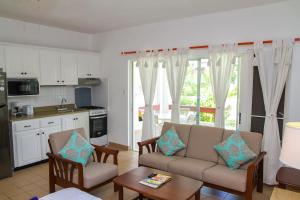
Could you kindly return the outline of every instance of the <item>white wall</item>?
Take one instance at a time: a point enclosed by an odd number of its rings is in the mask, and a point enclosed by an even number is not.
[[[275,4],[252,8],[207,15],[166,22],[144,25],[95,35],[93,41],[94,49],[102,52],[104,73],[103,76],[108,78],[109,82],[109,138],[111,141],[123,144],[128,146],[128,60],[131,57],[125,56],[121,56],[120,52],[126,50],[138,50],[177,47],[186,47],[191,45],[206,44],[216,44],[240,41],[249,41],[266,39],[287,38],[292,38],[300,35],[300,1],[296,0],[289,1]],[[297,92],[299,92],[298,86],[300,82],[300,68],[294,63],[290,79],[290,92],[288,98],[288,119],[300,121],[300,106],[298,106],[299,99]],[[300,65],[300,60],[299,56],[300,52],[297,47],[294,58]]]
[[[27,44],[54,47],[63,48],[67,48],[81,50],[90,50],[91,48],[92,36],[89,34],[76,32],[57,28],[51,27],[35,24],[0,17],[0,42],[7,42]]]

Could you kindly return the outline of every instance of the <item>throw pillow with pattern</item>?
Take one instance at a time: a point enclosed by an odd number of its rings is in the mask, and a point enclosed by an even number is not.
[[[164,134],[159,138],[158,142],[158,146],[161,151],[167,156],[171,156],[175,154],[177,152],[185,148],[185,145],[179,137],[174,127],[173,127],[170,129]]]
[[[88,161],[94,150],[94,147],[84,138],[78,133],[74,131],[65,146],[59,151],[59,155],[66,159],[72,160],[72,161],[81,163],[84,167],[86,165]]]
[[[214,147],[215,149],[223,159],[226,163],[229,168],[233,169],[237,169],[242,165],[252,160],[256,157],[256,155],[248,146],[242,138],[239,133],[237,133],[231,135],[228,139],[219,144]]]

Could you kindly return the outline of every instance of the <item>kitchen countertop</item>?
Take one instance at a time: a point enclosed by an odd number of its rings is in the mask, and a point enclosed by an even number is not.
[[[29,116],[25,115],[24,115],[17,117],[14,115],[10,115],[10,121],[13,122],[18,121],[35,119],[48,117],[52,117],[64,115],[74,114],[83,112],[87,112],[90,110],[84,109],[75,109],[75,106],[72,104],[68,104],[64,106],[69,110],[65,111],[57,111],[57,106],[38,107],[35,107],[34,110],[34,115]]]

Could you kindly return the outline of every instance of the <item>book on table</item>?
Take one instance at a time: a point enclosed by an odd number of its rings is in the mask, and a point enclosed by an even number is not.
[[[171,180],[171,177],[166,175],[160,174],[152,174],[145,179],[139,182],[142,184],[148,186],[152,188],[157,188],[169,181]]]

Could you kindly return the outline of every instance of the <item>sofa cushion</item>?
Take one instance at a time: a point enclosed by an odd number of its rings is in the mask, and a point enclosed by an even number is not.
[[[218,144],[222,141],[223,133],[223,129],[219,128],[213,127],[194,125],[191,129],[189,141],[187,147],[187,152],[186,156],[190,158],[200,159],[203,160],[207,161],[216,162],[218,161],[218,155],[213,147]]]
[[[204,171],[203,176],[203,180],[204,182],[212,184],[231,189],[236,190],[242,192],[246,192],[246,188],[247,170],[241,169],[239,169],[233,170],[224,165],[216,165]]]
[[[181,150],[186,147],[185,145],[179,137],[174,127],[172,127],[172,128],[162,135],[161,136],[157,142],[159,149],[167,156],[171,156],[176,153],[176,152]]]
[[[177,124],[166,122],[165,122],[162,129],[161,134],[163,134],[167,132],[170,128],[174,127],[179,137],[185,145],[186,146],[187,146],[190,134],[191,125],[181,124]],[[179,151],[174,154],[176,156],[185,156],[186,152],[186,148]]]
[[[149,167],[166,171],[168,171],[168,164],[173,160],[175,160],[181,158],[181,157],[176,156],[172,156],[168,157],[159,152],[154,152],[152,153],[144,154],[139,157],[139,164],[145,166]]]
[[[90,162],[83,168],[84,186],[86,188],[90,188],[94,186],[104,182],[117,176],[118,176],[118,166],[111,163],[102,163],[94,162]],[[74,183],[78,183],[78,174],[77,169],[74,173],[73,181]]]
[[[201,182],[204,170],[216,165],[216,163],[197,159],[187,158],[182,158],[180,159],[174,160],[169,163],[168,167],[168,171],[173,173],[189,177],[195,179],[200,180]]]
[[[223,159],[226,163],[228,167],[232,169],[236,169],[238,168],[242,165],[254,159],[257,155],[249,148],[245,142],[241,137],[240,134],[236,133],[237,134],[233,134],[224,141],[219,144],[215,146],[215,149]]]
[[[240,134],[243,139],[250,149],[257,155],[261,152],[262,138],[262,134],[253,132],[240,131]],[[236,131],[232,130],[224,130],[223,141],[224,141],[231,135]],[[253,161],[240,166],[242,167],[239,168],[243,169],[247,169],[247,168]],[[218,164],[226,165],[225,161],[220,157],[219,156]]]

